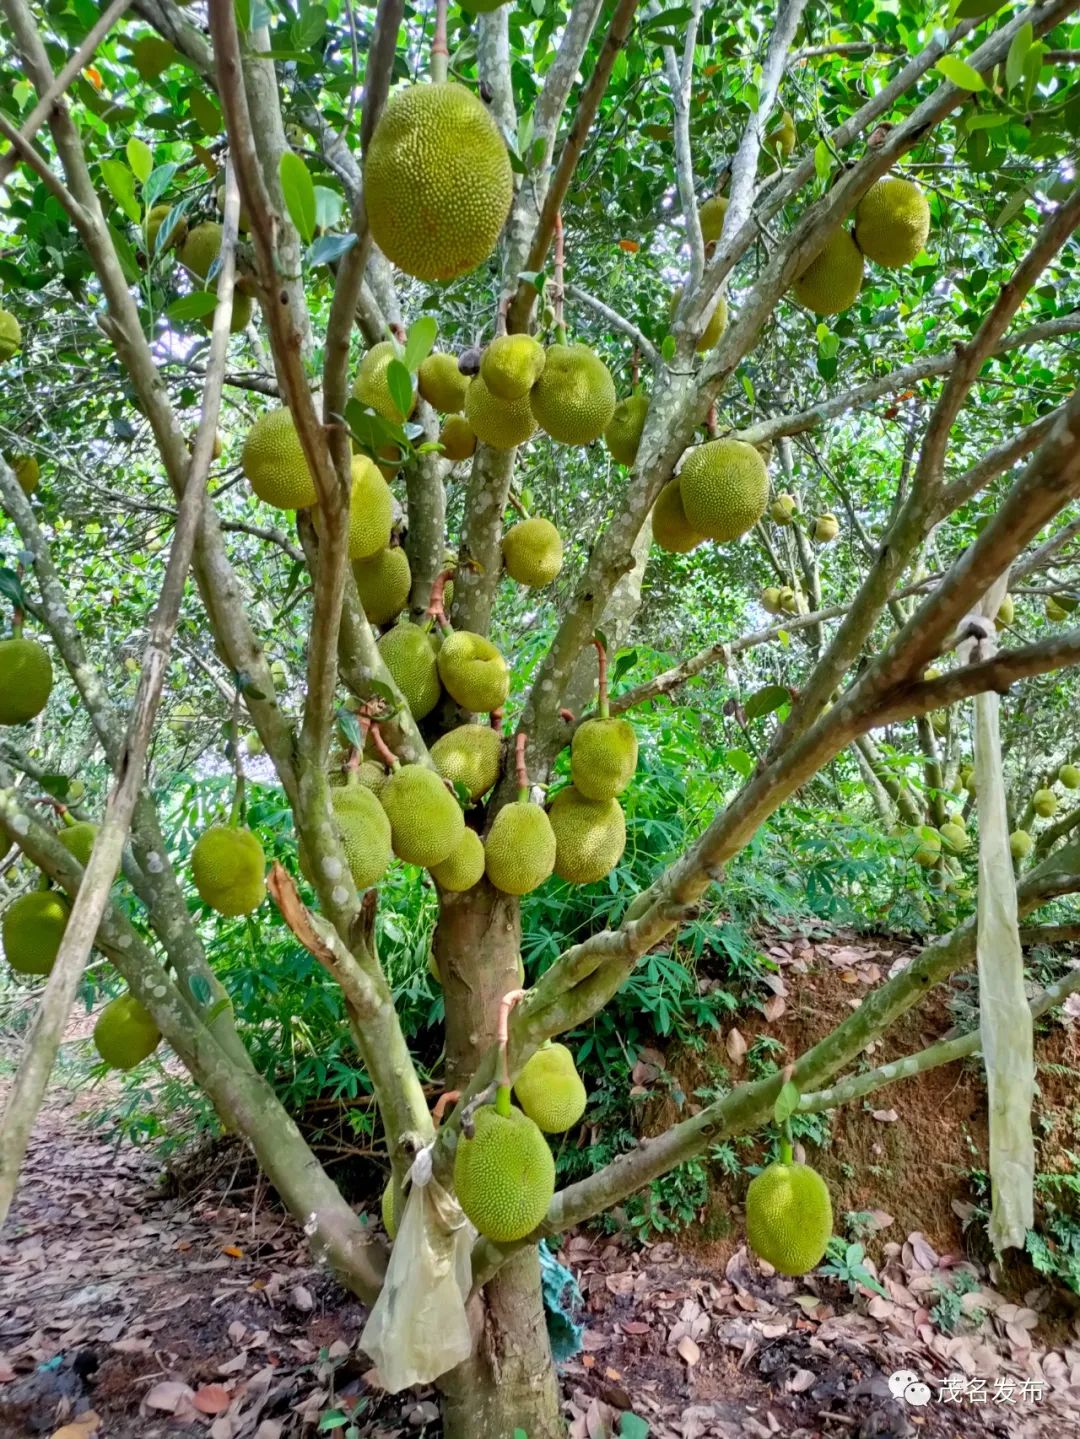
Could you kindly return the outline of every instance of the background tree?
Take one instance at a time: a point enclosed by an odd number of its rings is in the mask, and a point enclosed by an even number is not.
[[[285,923],[340,987],[350,1036],[374,1096],[393,1171],[391,1207],[419,1148],[447,1187],[497,1078],[514,1079],[544,1043],[590,1020],[631,981],[640,960],[683,924],[771,815],[826,773],[861,776],[866,795],[945,885],[960,872],[954,785],[970,756],[960,701],[1023,681],[1012,716],[1017,830],[1028,831],[1064,761],[1069,739],[1039,705],[1038,678],[1077,662],[1066,508],[1080,490],[1075,363],[1076,53],[1067,0],[1020,9],[977,5],[876,9],[837,30],[795,0],[774,12],[584,0],[499,9],[232,5],[120,0],[108,9],[0,0],[4,16],[3,411],[7,460],[0,467],[14,619],[65,669],[36,728],[5,742],[0,827],[73,906],[52,919],[53,964],[8,1106],[0,1155],[2,1213],[91,944],[108,958],[141,1008],[112,1011],[126,1062],[160,1029],[225,1123],[243,1135],[321,1257],[367,1301],[379,1292],[387,1258],[302,1138],[238,1034],[232,1001],[185,898],[189,841],[167,833],[168,759],[207,709],[226,721],[235,782],[210,818],[232,827],[190,860],[200,895],[225,915],[251,909],[237,827],[285,800],[296,832],[268,881]],[[975,956],[970,917],[890,980],[791,1068],[745,1084],[556,1192],[529,1232],[475,1245],[472,1357],[441,1378],[447,1434],[559,1433],[558,1393],[542,1322],[536,1241],[607,1209],[722,1138],[756,1131],[797,1104],[810,1113],[950,1057],[935,1050],[884,1071],[850,1072],[861,1052],[903,1012]],[[657,702],[704,674],[740,735],[720,801],[581,941],[535,965],[499,1056],[498,1022],[520,981],[521,895],[555,868],[566,883],[622,875],[620,797],[582,801],[584,759],[543,820],[537,787],[566,776],[568,747],[594,719],[657,714]],[[445,1058],[435,1078],[460,1095],[437,1131],[382,961],[378,896],[419,873],[359,881],[385,831],[360,779],[379,786],[396,852],[435,871],[429,942],[445,1005]],[[1080,885],[1069,815],[1043,829],[1018,884],[1024,914]],[[100,749],[113,778],[101,828],[82,849],[33,806],[44,795],[81,820],[76,772]],[[676,635],[683,658],[620,689],[627,665],[604,660],[641,628],[644,590],[652,639]],[[949,658],[979,603],[992,610],[1012,569],[1004,648],[972,663]],[[497,777],[449,786],[444,737],[469,724],[469,754],[486,755],[491,711]],[[456,89],[416,170],[417,111],[450,75]],[[909,245],[894,251],[904,207],[874,221],[885,176],[905,178]],[[249,807],[239,725],[252,726],[265,780]],[[626,778],[627,732],[609,728],[594,768]],[[532,512],[559,524],[524,546],[510,527]],[[167,670],[185,694],[154,727]],[[599,825],[600,861],[585,855],[586,823]],[[436,657],[427,632],[454,624]],[[213,472],[219,416],[226,464]],[[1066,977],[1036,1007],[1076,987]]]

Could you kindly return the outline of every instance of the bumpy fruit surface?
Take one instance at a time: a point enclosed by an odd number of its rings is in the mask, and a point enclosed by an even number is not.
[[[392,774],[380,793],[379,799],[389,819],[394,852],[404,861],[428,868],[441,864],[460,844],[465,826],[461,807],[435,772],[419,765],[405,765]]]
[[[586,1107],[587,1095],[570,1050],[560,1043],[548,1043],[531,1056],[523,1067],[514,1084],[514,1092],[522,1111],[545,1133],[560,1133],[570,1129],[580,1120]]]
[[[559,792],[551,806],[549,816],[556,839],[555,872],[566,881],[577,884],[593,883],[606,876],[618,862],[625,848],[626,836],[624,815],[617,800],[593,801],[582,796],[573,785]]]
[[[459,630],[444,639],[437,656],[438,672],[444,687],[457,704],[474,713],[486,713],[501,707],[507,698],[509,686],[509,673],[505,660],[496,647],[483,636]]]
[[[9,360],[21,349],[21,327],[16,317],[8,311],[0,309],[0,361]]]
[[[679,476],[680,496],[687,521],[691,529],[716,541],[731,541],[746,533],[764,514],[768,496],[768,476],[764,461],[754,447],[741,441],[726,439],[709,442],[691,451],[685,459]]]
[[[468,791],[470,799],[475,803],[494,786],[499,774],[501,751],[501,739],[499,733],[486,724],[466,724],[452,729],[435,741],[430,750],[430,756],[440,773],[453,784],[460,783]]]
[[[443,861],[431,869],[432,875],[443,889],[453,892],[463,892],[472,888],[483,877],[485,870],[485,850],[479,835],[466,826],[461,840],[455,850]]]
[[[541,588],[551,583],[561,571],[563,560],[563,544],[558,529],[546,518],[533,516],[512,526],[505,534],[502,543],[503,559],[508,575],[517,582],[531,588]]]
[[[537,425],[528,395],[515,401],[500,400],[489,391],[481,375],[477,375],[468,389],[465,402],[465,416],[478,440],[496,449],[509,450],[525,442],[536,431]]]
[[[252,912],[261,902],[265,892],[265,855],[257,838],[249,829],[228,825],[217,825],[206,831],[195,844],[191,858],[192,872],[197,891],[204,902],[219,913],[228,916],[236,916]]]
[[[459,413],[462,409],[471,378],[460,371],[456,357],[447,353],[432,353],[421,363],[418,373],[418,388],[423,399],[437,410],[449,415]]]
[[[706,353],[714,348],[726,330],[728,322],[728,306],[726,297],[720,294],[707,324],[696,343],[695,350],[699,353]],[[669,302],[669,319],[673,321],[682,297],[682,292],[674,291]]]
[[[631,466],[635,463],[649,406],[649,397],[639,392],[617,403],[611,420],[604,433],[605,442],[613,458],[620,464]]]
[[[331,808],[353,883],[358,891],[367,889],[382,878],[391,861],[391,825],[379,799],[387,781],[385,775],[374,766],[369,766],[368,783],[358,774],[349,777],[345,785],[331,788]],[[377,771],[377,781],[371,771]]]
[[[36,456],[20,454],[13,456],[10,463],[17,480],[26,495],[30,496],[37,490],[40,480],[40,465]]]
[[[818,542],[829,543],[836,539],[839,533],[839,524],[835,514],[827,513],[818,517],[815,522],[814,537]]]
[[[492,395],[501,400],[513,401],[527,396],[545,368],[546,356],[543,346],[533,337],[523,334],[497,336],[485,350],[481,361],[480,374]]]
[[[746,1224],[748,1241],[753,1253],[784,1275],[802,1275],[815,1268],[824,1256],[832,1230],[832,1208],[828,1189],[820,1175],[808,1166],[795,1163],[785,1164],[777,1162],[770,1165],[752,1180],[746,1195]]]
[[[550,820],[541,807],[524,799],[503,806],[495,817],[485,843],[487,877],[496,888],[507,894],[524,895],[539,887],[553,872],[556,856],[556,839]]]
[[[841,228],[835,231],[815,258],[795,281],[792,288],[796,300],[817,315],[837,314],[849,308],[858,296],[862,284],[864,265],[863,255],[847,230]]]
[[[348,552],[350,560],[366,560],[376,555],[389,544],[392,525],[393,498],[390,489],[376,464],[365,455],[355,455],[351,462],[351,477],[352,481],[348,522]]]
[[[245,440],[241,457],[241,466],[255,494],[265,502],[276,508],[291,510],[307,508],[316,502],[315,485],[302,449],[291,412],[284,406],[266,412],[256,420]]]
[[[388,420],[399,423],[408,418],[415,407],[416,399],[415,392],[411,396],[408,412],[402,413],[391,392],[387,376],[387,371],[391,362],[398,358],[398,350],[393,341],[388,340],[377,343],[365,353],[361,361],[353,388],[353,395],[362,404]]]
[[[454,463],[467,459],[475,452],[477,437],[468,419],[461,415],[452,414],[447,417],[440,433],[439,440],[447,459]]]
[[[669,553],[687,553],[706,541],[705,536],[697,532],[689,523],[683,505],[679,479],[673,479],[663,487],[654,504],[652,512],[652,533],[654,542]]]
[[[970,839],[962,825],[952,821],[948,821],[940,827],[941,837],[947,848],[954,853],[961,853],[969,847]]]
[[[638,756],[638,742],[633,726],[622,717],[588,719],[575,731],[571,746],[571,774],[574,785],[585,798],[595,800],[609,800],[623,793],[636,769]]]
[[[411,585],[411,571],[405,550],[400,547],[383,549],[369,558],[353,562],[352,569],[360,600],[369,621],[377,625],[386,624],[400,613],[408,601]]]
[[[729,203],[728,197],[715,195],[705,201],[699,208],[699,218],[703,239],[706,244],[714,243],[719,240]]]
[[[62,846],[84,867],[88,863],[99,828],[95,823],[83,821],[59,831],[57,837]]]
[[[1058,807],[1057,797],[1051,789],[1043,788],[1036,791],[1032,799],[1032,807],[1036,815],[1042,818],[1048,818],[1054,815]]]
[[[420,627],[409,622],[401,622],[379,639],[378,647],[384,661],[404,697],[415,720],[420,721],[428,715],[439,700],[441,692],[435,653],[429,634]]]
[[[602,360],[588,346],[556,344],[548,348],[544,369],[530,394],[530,402],[535,420],[557,442],[573,445],[588,445],[602,435],[613,417],[616,401],[614,381]]]
[[[51,972],[67,924],[70,908],[64,896],[54,891],[33,891],[17,898],[5,909],[0,930],[6,959],[13,970],[24,975],[43,976]]]
[[[0,724],[11,725],[24,723],[34,718],[45,708],[53,683],[53,673],[48,651],[37,641],[21,637],[0,641]]]
[[[159,1043],[161,1035],[152,1017],[139,1000],[130,994],[124,994],[107,1003],[96,1023],[93,1033],[93,1042],[101,1058],[112,1068],[126,1071],[133,1068],[152,1053]]]
[[[855,240],[864,255],[876,263],[889,268],[899,268],[911,263],[924,248],[930,229],[930,211],[925,196],[917,184],[903,178],[894,177],[881,179],[873,185],[858,204],[855,214]]]
[[[940,833],[930,826],[918,826],[912,830],[907,842],[907,846],[911,857],[920,867],[929,868],[936,864],[941,852],[942,840]]]
[[[215,222],[204,222],[190,230],[180,250],[180,260],[184,267],[199,278],[205,280],[220,252],[222,240],[223,229],[221,225]]]
[[[1021,829],[1013,832],[1010,836],[1010,852],[1014,861],[1018,861],[1026,857],[1031,851],[1034,845],[1034,841],[1030,833]]]
[[[554,1193],[555,1176],[554,1159],[539,1127],[518,1109],[512,1108],[504,1118],[490,1104],[477,1110],[474,1117],[475,1131],[472,1139],[462,1134],[455,1155],[454,1184],[462,1209],[480,1233],[495,1242],[508,1243],[525,1237],[543,1220]]]
[[[1080,788],[1080,767],[1068,763],[1059,768],[1058,779],[1066,789],[1073,790]]]

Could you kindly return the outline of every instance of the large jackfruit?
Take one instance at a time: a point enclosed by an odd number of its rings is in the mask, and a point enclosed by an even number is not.
[[[1041,788],[1034,793],[1031,803],[1035,814],[1042,818],[1050,818],[1056,813],[1058,806],[1057,796],[1049,788]]]
[[[686,516],[682,501],[679,478],[668,482],[661,490],[654,504],[652,514],[652,534],[654,542],[669,553],[687,553],[703,543],[706,537],[693,529]]]
[[[432,867],[431,874],[443,889],[453,892],[463,892],[472,888],[483,877],[485,870],[485,853],[482,841],[475,831],[466,827],[458,845],[444,861]]]
[[[832,315],[848,309],[858,296],[862,283],[864,267],[863,255],[846,229],[838,228],[832,234],[816,256],[794,282],[792,290],[797,301],[814,313],[820,315]]]
[[[466,416],[453,414],[448,416],[440,432],[439,441],[447,459],[454,463],[468,459],[475,452],[477,436]]]
[[[611,420],[604,433],[605,442],[613,458],[620,464],[632,466],[636,460],[649,406],[649,396],[639,392],[617,403]]]
[[[506,702],[509,686],[509,672],[505,660],[494,644],[482,636],[466,631],[456,631],[444,639],[437,656],[438,672],[444,687],[457,704],[474,713],[486,713],[498,709]]]
[[[453,784],[462,784],[475,804],[494,786],[499,774],[501,754],[501,735],[487,725],[467,724],[454,728],[435,741],[430,750],[430,756],[440,773]]]
[[[423,399],[437,410],[448,415],[461,412],[471,377],[462,373],[455,356],[445,353],[432,353],[422,362],[418,371],[418,388]]]
[[[360,600],[369,622],[382,626],[396,617],[407,604],[411,588],[411,570],[405,550],[400,547],[382,549],[369,558],[355,561],[352,568]]]
[[[527,800],[519,800],[503,806],[495,816],[485,842],[487,878],[498,890],[513,895],[525,895],[540,886],[553,872],[556,856],[556,839],[550,820],[541,807]]]
[[[474,1137],[460,1136],[455,1157],[454,1184],[461,1207],[479,1232],[497,1243],[511,1243],[528,1235],[543,1220],[554,1193],[555,1169],[550,1149],[536,1124],[515,1107],[505,1116],[499,1114],[494,1106],[486,1105],[474,1112]]]
[[[40,480],[40,463],[35,455],[18,454],[11,458],[10,465],[20,486],[28,497],[37,491]]]
[[[573,785],[560,791],[550,807],[549,816],[556,841],[555,873],[570,883],[585,884],[596,882],[610,872],[622,857],[626,841],[625,817],[617,800],[595,801],[585,798]]]
[[[899,268],[911,263],[924,248],[930,230],[930,211],[925,197],[918,185],[907,179],[894,177],[883,179],[874,184],[858,204],[855,214],[855,242],[866,257],[887,268]]]
[[[379,651],[391,674],[402,693],[414,718],[418,722],[427,716],[439,701],[441,690],[435,652],[429,633],[411,622],[402,621],[378,640]]]
[[[386,372],[391,362],[399,357],[398,348],[392,340],[385,340],[373,346],[363,355],[353,387],[353,395],[363,405],[371,409],[384,418],[398,424],[410,417],[415,407],[417,397],[413,393],[408,413],[403,414],[398,408],[390,390]]]
[[[547,519],[534,516],[515,524],[505,534],[502,541],[503,561],[509,576],[517,582],[531,588],[539,588],[550,584],[561,571],[563,560],[563,544],[558,529]]]
[[[636,769],[638,756],[638,742],[633,726],[625,719],[617,717],[587,719],[575,732],[571,744],[571,774],[574,786],[585,798],[598,801],[614,799],[625,790]]]
[[[266,412],[257,419],[246,437],[241,456],[241,466],[256,495],[266,503],[283,510],[296,510],[310,507],[316,500],[315,484],[303,452],[293,418],[288,408],[279,407]]]
[[[208,221],[200,224],[190,230],[180,250],[180,263],[199,279],[205,280],[220,252],[223,232],[223,227],[217,222]]]
[[[568,1130],[580,1121],[586,1107],[587,1095],[570,1050],[563,1044],[549,1042],[533,1054],[523,1067],[514,1083],[514,1093],[523,1112],[545,1133],[560,1133]]]
[[[1035,845],[1031,834],[1019,828],[1010,835],[1010,851],[1013,860],[1018,862],[1027,856]]]
[[[703,202],[699,209],[699,221],[704,242],[708,244],[719,241],[729,203],[729,197],[714,195]]]
[[[481,359],[480,374],[491,394],[500,400],[511,401],[525,398],[545,368],[546,354],[542,345],[533,337],[523,334],[497,336],[488,346]]]
[[[351,462],[351,490],[348,520],[348,552],[350,560],[364,560],[376,555],[388,546],[391,534],[393,502],[391,491],[376,464],[365,455],[355,455]]]
[[[715,541],[731,541],[746,533],[764,514],[768,498],[768,476],[764,461],[754,447],[739,440],[724,439],[709,442],[691,451],[684,461],[679,477],[679,493],[689,528]]]
[[[99,828],[96,823],[81,821],[59,831],[57,837],[62,846],[85,868],[89,860]]]
[[[38,642],[29,638],[19,637],[0,641],[0,725],[12,725],[24,723],[35,717],[45,708],[53,683],[53,671],[48,651]]]
[[[489,391],[481,375],[477,375],[469,386],[465,401],[465,416],[477,439],[493,448],[504,450],[512,449],[528,440],[538,427],[528,395],[515,401],[500,401]]]
[[[192,873],[196,888],[203,902],[224,916],[237,916],[251,912],[261,903],[265,892],[265,855],[257,838],[249,829],[231,825],[216,825],[207,830],[195,844],[191,857]]]
[[[331,787],[330,799],[333,816],[356,890],[366,890],[382,878],[391,861],[391,825],[381,803],[381,795],[388,781],[381,774],[377,785],[367,785],[359,774],[350,774],[344,786]]]
[[[151,1015],[136,997],[128,993],[112,1000],[105,1006],[94,1027],[93,1042],[101,1058],[112,1068],[126,1071],[132,1069],[155,1050],[161,1038],[160,1032]]]
[[[556,344],[548,348],[544,368],[530,395],[530,404],[536,421],[552,439],[564,444],[588,445],[602,435],[612,419],[617,401],[614,382],[605,364],[588,346]]]
[[[397,769],[390,777],[379,795],[379,799],[390,821],[393,850],[404,861],[428,868],[439,865],[455,851],[461,841],[465,826],[461,807],[436,772],[419,765],[406,765]]]
[[[422,280],[450,280],[475,268],[492,254],[510,209],[514,187],[509,155],[494,119],[478,97],[457,83],[414,84],[391,96],[373,132],[364,160],[365,197],[373,239],[389,260],[407,273]]]
[[[24,975],[43,976],[51,973],[70,913],[70,907],[65,897],[58,892],[38,890],[21,895],[5,909],[0,930],[5,957],[13,970]]]
[[[5,361],[13,357],[21,349],[21,328],[19,322],[15,316],[4,309],[0,309],[0,361]]]
[[[748,1241],[753,1253],[784,1275],[802,1275],[815,1268],[824,1256],[832,1230],[833,1217],[829,1193],[824,1181],[816,1171],[804,1164],[775,1162],[766,1168],[751,1181],[746,1198],[746,1224]]]

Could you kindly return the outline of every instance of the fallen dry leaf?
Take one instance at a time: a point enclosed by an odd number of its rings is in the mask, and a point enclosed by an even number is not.
[[[145,1406],[174,1414],[183,1402],[192,1400],[193,1391],[188,1385],[180,1381],[161,1381],[150,1389],[143,1401]]]
[[[701,1353],[699,1346],[689,1335],[684,1335],[676,1347],[680,1356],[689,1367],[693,1367],[700,1361]]]
[[[223,1386],[216,1384],[209,1384],[200,1387],[195,1393],[192,1401],[194,1405],[201,1413],[213,1416],[221,1413],[228,1408],[232,1400],[232,1396]]]
[[[103,1421],[95,1411],[86,1411],[70,1423],[53,1432],[49,1439],[94,1439],[100,1429]]]
[[[239,1246],[233,1245],[225,1245],[221,1247],[221,1252],[233,1258],[239,1259],[244,1257],[244,1251]]]
[[[725,1043],[726,1050],[731,1061],[737,1066],[741,1066],[747,1051],[747,1044],[745,1039],[737,1028],[732,1028],[728,1033]]]

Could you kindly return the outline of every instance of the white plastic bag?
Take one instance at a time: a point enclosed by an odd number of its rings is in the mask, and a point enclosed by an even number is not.
[[[391,1393],[431,1382],[469,1357],[473,1349],[465,1304],[471,1285],[471,1249],[476,1232],[453,1197],[431,1178],[430,1151],[424,1149],[413,1164],[407,1198],[382,1289],[361,1336],[360,1346],[376,1365],[382,1386]]]

